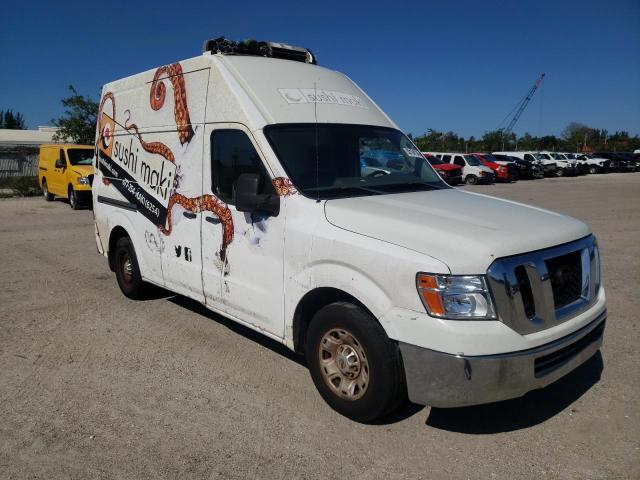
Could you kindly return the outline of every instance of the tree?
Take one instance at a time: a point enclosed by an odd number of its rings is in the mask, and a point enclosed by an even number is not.
[[[63,116],[57,119],[52,120],[53,124],[60,128],[53,136],[54,141],[60,141],[69,140],[75,143],[82,144],[94,144],[97,114],[99,106],[97,102],[91,98],[80,95],[71,84],[69,88],[71,95],[62,99],[62,103],[65,108],[65,112]]]
[[[10,110],[0,110],[0,129],[17,129],[22,130],[26,129],[25,123],[22,114],[18,112],[14,114],[13,110],[9,109]]]
[[[491,152],[494,151],[499,151],[503,149],[503,134],[502,130],[495,130],[493,131],[489,131],[484,134],[482,138],[482,150]]]

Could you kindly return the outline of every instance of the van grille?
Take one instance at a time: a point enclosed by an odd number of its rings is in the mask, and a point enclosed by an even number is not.
[[[596,300],[599,287],[599,268],[596,242],[592,235],[577,241],[551,248],[499,259],[493,262],[486,273],[500,320],[521,334],[525,335],[558,325],[589,307]]]
[[[605,321],[602,321],[598,326],[586,335],[573,343],[561,349],[547,355],[535,359],[534,366],[534,373],[536,378],[542,377],[562,366],[576,356],[588,346],[602,338],[605,326]]]
[[[582,273],[580,252],[576,251],[562,256],[553,258],[546,261],[552,288],[555,308],[560,308],[571,303],[579,298],[581,294]]]

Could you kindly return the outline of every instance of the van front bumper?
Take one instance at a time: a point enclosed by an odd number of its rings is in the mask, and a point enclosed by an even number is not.
[[[439,407],[457,407],[489,403],[519,397],[532,390],[543,388],[569,373],[594,355],[602,345],[606,314],[605,310],[597,319],[581,329],[556,341],[529,350],[493,355],[471,356],[461,356],[435,351],[401,342],[399,344],[404,364],[409,399],[414,403]]]

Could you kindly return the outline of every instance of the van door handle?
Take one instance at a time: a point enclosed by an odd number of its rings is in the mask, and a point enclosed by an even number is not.
[[[184,211],[183,214],[186,218],[193,219],[197,217],[196,213],[195,213]]]
[[[220,224],[220,219],[217,217],[205,217],[205,220],[210,223],[215,224]]]

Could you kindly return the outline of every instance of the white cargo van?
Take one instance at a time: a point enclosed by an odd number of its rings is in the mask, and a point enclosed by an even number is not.
[[[387,115],[345,75],[316,65],[312,53],[302,48],[261,42],[238,44],[222,39],[206,42],[203,55],[105,84],[102,94],[97,131],[93,192],[97,249],[106,257],[124,295],[138,299],[150,283],[178,292],[305,355],[315,386],[330,406],[357,421],[372,421],[396,407],[406,395],[413,402],[442,407],[470,405],[513,398],[556,381],[596,353],[601,346],[606,314],[596,240],[585,223],[549,211],[449,187]],[[381,168],[362,169],[361,158],[380,158]]]

